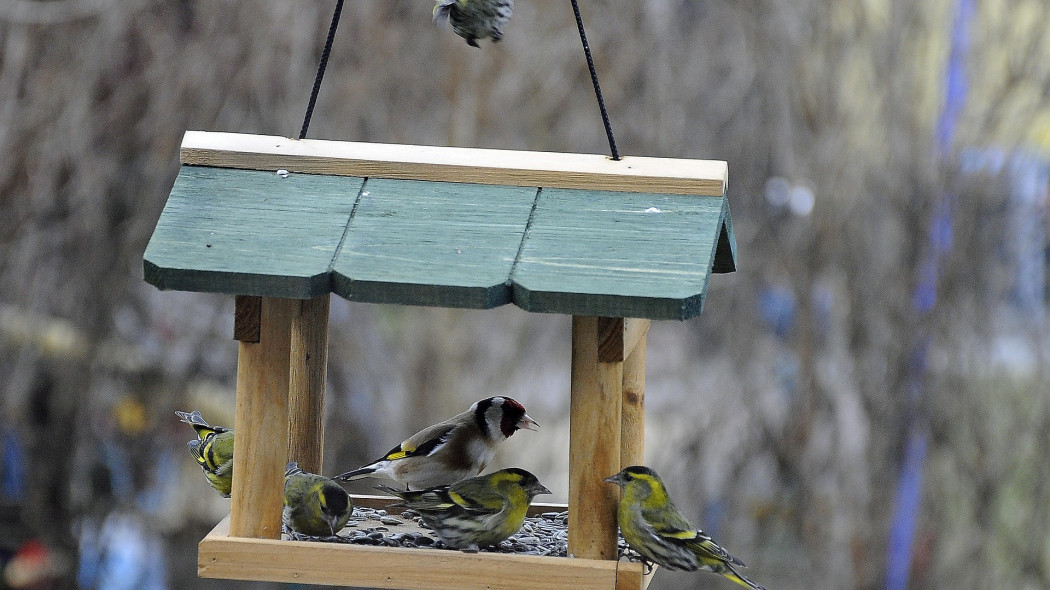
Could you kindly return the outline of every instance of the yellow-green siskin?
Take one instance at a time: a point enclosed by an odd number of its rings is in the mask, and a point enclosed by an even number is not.
[[[495,42],[500,41],[503,35],[503,28],[512,16],[513,0],[437,0],[433,13],[435,22],[442,24],[449,23],[456,34],[465,39],[468,44],[474,47],[479,47],[477,39],[490,38]]]
[[[741,585],[757,590],[766,590],[739,573],[736,568],[745,565],[721,547],[702,531],[693,527],[670,500],[663,482],[653,470],[643,466],[631,466],[604,480],[622,487],[623,494],[618,507],[618,521],[621,532],[627,543],[645,559],[672,570],[707,571],[719,574]]]
[[[403,499],[397,506],[405,506],[418,512],[426,525],[430,527],[447,546],[466,551],[476,551],[480,548],[498,544],[520,530],[532,499],[537,495],[550,493],[533,474],[519,468],[508,468],[485,475],[465,479],[448,486],[441,486],[419,491],[403,491],[385,486],[376,487]]]
[[[198,439],[187,442],[190,452],[201,467],[211,486],[224,497],[230,497],[232,486],[234,442],[234,433],[231,429],[209,425],[197,410],[190,413],[175,411],[176,415],[184,422],[191,425],[197,433]]]
[[[332,480],[323,476],[302,471],[295,461],[288,462],[285,476],[283,522],[290,530],[302,534],[314,536],[333,536],[345,526],[353,511],[353,504],[346,491]]]

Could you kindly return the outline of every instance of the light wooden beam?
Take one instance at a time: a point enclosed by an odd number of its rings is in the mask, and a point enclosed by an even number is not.
[[[624,319],[572,316],[572,363],[571,368],[568,551],[572,556],[590,559],[616,560],[617,556],[616,504],[618,499],[618,489],[602,480],[620,470],[621,409],[623,381],[623,361],[605,362],[600,358],[622,356]]]
[[[328,329],[330,309],[330,295],[323,295],[310,299],[298,301],[291,327],[288,442],[288,459],[297,461],[302,470],[313,473],[321,473],[323,455],[324,409],[328,352]]]
[[[258,311],[259,342],[239,341],[236,403],[234,465],[230,527],[233,536],[276,539],[280,537],[284,474],[288,448],[288,407],[290,332],[292,322],[299,304],[297,300],[262,298]],[[237,313],[238,320],[246,322],[253,320],[255,313]],[[252,298],[238,298],[238,304],[250,304]]]
[[[644,323],[644,330],[636,329],[632,335],[637,335],[630,347],[630,351],[623,362],[623,396],[621,418],[620,455],[620,468],[644,464],[644,434],[645,430],[644,409],[646,374],[646,335],[649,324],[649,320],[628,320],[628,334],[632,325],[639,326]]]
[[[303,173],[539,187],[718,196],[725,195],[728,179],[728,167],[725,161],[625,156],[618,162],[601,155],[331,141],[216,132],[186,131],[180,156],[183,164],[275,171],[279,169]]]

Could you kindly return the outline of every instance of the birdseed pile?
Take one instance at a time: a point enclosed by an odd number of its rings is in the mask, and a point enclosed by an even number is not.
[[[285,532],[286,538],[295,540],[412,548],[447,548],[441,540],[429,530],[417,513],[409,509],[399,514],[392,514],[385,510],[360,507],[355,507],[352,518],[336,536],[317,537]],[[568,511],[544,513],[526,518],[520,531],[496,547],[482,548],[481,552],[558,557],[566,557],[568,541],[567,525]],[[633,552],[627,553],[626,542],[619,538],[619,554],[639,559]]]

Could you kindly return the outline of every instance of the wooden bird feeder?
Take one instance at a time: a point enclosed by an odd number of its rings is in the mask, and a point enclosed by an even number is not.
[[[637,590],[648,585],[640,563],[617,560],[616,488],[601,481],[626,465],[643,463],[646,334],[651,319],[688,319],[700,313],[711,273],[735,271],[735,242],[726,197],[726,162],[632,157],[614,161],[603,156],[339,142],[221,133],[187,132],[181,150],[182,167],[144,256],[145,280],[159,288],[236,294],[235,338],[239,341],[234,478],[230,515],[199,544],[199,575],[203,577],[426,590],[518,589]],[[353,301],[483,309],[513,303],[526,311],[572,314],[568,528],[569,558],[380,547],[280,540],[283,476],[286,460],[295,459],[308,471],[320,471],[330,292]],[[357,504],[376,506],[376,498],[354,497]]]

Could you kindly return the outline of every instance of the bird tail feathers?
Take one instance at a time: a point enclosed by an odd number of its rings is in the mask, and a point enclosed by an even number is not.
[[[762,586],[757,584],[745,576],[739,573],[733,565],[729,563],[725,563],[725,567],[729,570],[721,573],[723,576],[745,587],[750,588],[753,590],[767,590]]]

